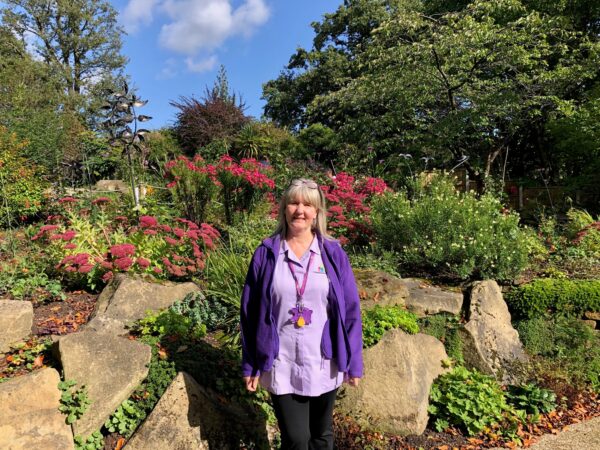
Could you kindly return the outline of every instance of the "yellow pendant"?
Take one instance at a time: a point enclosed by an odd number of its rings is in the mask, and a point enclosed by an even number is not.
[[[303,327],[305,324],[304,316],[303,318],[302,316],[297,320],[296,325],[299,327]]]

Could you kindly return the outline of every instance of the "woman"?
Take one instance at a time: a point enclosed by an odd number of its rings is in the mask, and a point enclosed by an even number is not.
[[[337,388],[345,381],[356,387],[363,373],[362,352],[362,331],[358,293],[348,258],[338,243],[327,234],[325,201],[322,192],[314,181],[306,179],[293,180],[280,201],[278,225],[274,235],[264,240],[254,253],[248,272],[241,302],[242,371],[246,389],[255,391],[259,383],[270,392],[281,432],[283,449],[333,449],[332,413]]]

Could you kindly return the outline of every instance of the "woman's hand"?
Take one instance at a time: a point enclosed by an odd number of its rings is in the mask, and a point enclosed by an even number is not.
[[[259,377],[258,376],[254,377],[248,376],[244,376],[243,379],[247,390],[251,392],[255,392],[258,386]]]
[[[350,386],[357,387],[359,383],[360,379],[361,378],[355,377],[350,377],[352,378],[348,378],[346,381]]]

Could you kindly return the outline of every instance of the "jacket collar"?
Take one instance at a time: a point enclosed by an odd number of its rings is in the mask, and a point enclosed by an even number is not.
[[[263,240],[262,244],[275,256],[279,255],[279,251],[281,243],[281,237],[278,233]],[[328,240],[324,239],[322,235],[316,232],[316,235],[318,242],[319,247],[322,251],[326,245],[327,247]]]

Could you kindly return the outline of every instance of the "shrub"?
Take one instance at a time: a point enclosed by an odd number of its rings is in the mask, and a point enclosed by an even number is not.
[[[569,318],[557,316],[552,318],[538,317],[516,322],[515,326],[528,353],[536,359],[538,372],[545,378],[548,374],[554,378],[565,378],[565,383],[577,386],[588,386],[600,391],[600,337],[589,327],[576,318]]]
[[[82,386],[76,390],[71,390],[77,383],[73,380],[59,381],[58,388],[62,391],[60,402],[59,411],[60,411],[67,416],[65,420],[69,425],[81,418],[91,403],[91,401],[88,396],[87,389],[85,385]]]
[[[0,199],[0,226],[9,226],[25,220],[41,211],[44,200],[44,190],[49,186],[43,180],[40,168],[21,156],[27,143],[18,140],[15,134],[9,133],[4,127],[0,126],[0,188],[2,192]]]
[[[341,172],[330,180],[330,184],[322,186],[328,207],[327,215],[328,219],[328,227],[335,236],[339,239],[342,244],[351,243],[355,245],[368,245],[372,234],[371,221],[368,216],[371,200],[389,189],[383,180],[369,177],[357,180],[350,174]]]
[[[532,416],[532,421],[537,422],[541,413],[548,413],[556,409],[556,397],[555,393],[547,389],[542,388],[532,383],[520,386],[510,385],[506,392],[506,396],[507,402],[517,410],[523,411],[526,414]]]
[[[582,280],[552,279],[538,279],[512,290],[507,299],[510,308],[518,317],[529,318],[546,315],[550,313],[562,316],[580,316],[586,311],[600,311],[600,280]]]
[[[54,262],[56,270],[73,283],[93,289],[100,283],[109,281],[116,272],[130,272],[150,275],[157,278],[188,279],[199,274],[204,268],[206,252],[214,247],[219,234],[213,227],[204,223],[200,225],[185,219],[176,219],[168,224],[159,222],[157,218],[150,216],[143,216],[131,222],[126,216],[115,216],[110,207],[111,200],[104,197],[93,200],[90,208],[85,208],[81,201],[71,197],[59,199],[61,206],[60,213],[50,217],[50,223],[42,226],[32,240],[37,241]]]
[[[172,188],[176,199],[181,202],[185,211],[189,218],[205,219],[207,208],[214,196],[218,194],[222,203],[225,224],[231,225],[237,220],[238,216],[250,213],[254,207],[264,194],[271,191],[275,188],[275,182],[266,175],[268,168],[254,159],[243,159],[239,164],[230,157],[224,154],[216,165],[208,164],[198,155],[191,161],[185,157],[181,157],[167,164],[168,176],[172,181],[168,183],[167,187]]]
[[[486,427],[501,422],[507,415],[511,415],[513,411],[511,407],[507,402],[501,387],[494,378],[459,366],[448,373],[441,376],[434,381],[430,393],[430,404],[428,410],[432,417],[437,431],[441,431],[451,426],[455,426],[465,431],[470,435],[478,434]]]
[[[460,193],[455,190],[451,179],[438,174],[427,183],[416,184],[414,196],[410,199],[406,192],[385,194],[374,199],[372,214],[374,231],[381,245],[398,252],[401,264],[408,269],[422,269],[438,274],[462,279],[475,278],[511,279],[520,273],[526,264],[527,250],[522,241],[518,215],[503,208],[499,200],[488,194],[478,198],[472,193]]]
[[[219,300],[213,297],[206,298],[202,293],[190,293],[183,299],[173,304],[168,310],[190,319],[192,327],[202,327],[207,331],[214,331],[223,325],[227,316],[228,310]]]
[[[383,337],[384,333],[388,330],[399,328],[410,334],[415,334],[419,332],[416,315],[407,311],[401,307],[397,306],[383,307],[377,305],[374,308],[363,313],[362,319],[363,339],[363,347],[366,348],[373,346]]]
[[[109,418],[104,425],[110,433],[117,432],[127,438],[131,436],[140,423],[144,416],[135,403],[130,400],[125,400]]]
[[[170,309],[155,312],[151,311],[146,311],[146,316],[135,323],[132,327],[132,332],[139,333],[142,337],[149,336],[153,336],[162,337],[166,336],[177,337],[181,339],[197,339],[203,337],[206,333],[206,327],[203,323],[195,322],[188,316],[179,314],[176,310]]]

